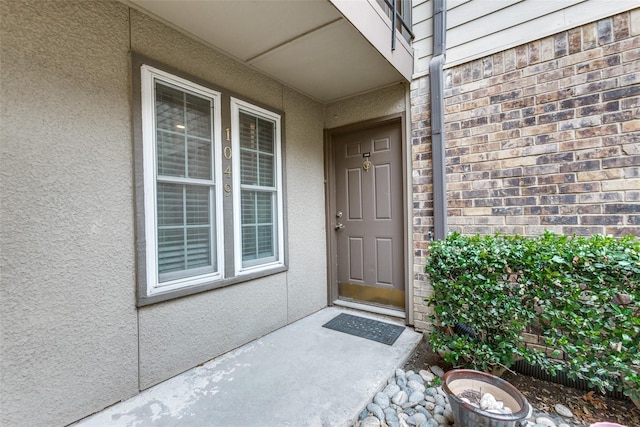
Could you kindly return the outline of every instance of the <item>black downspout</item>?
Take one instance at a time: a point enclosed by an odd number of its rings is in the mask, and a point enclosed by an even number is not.
[[[434,38],[433,55],[429,66],[431,106],[431,123],[433,179],[434,227],[434,236],[436,240],[442,240],[446,238],[447,232],[447,210],[445,157],[444,112],[443,68],[446,57],[445,53],[446,49],[445,41],[446,33],[446,0],[434,0],[433,5]]]
[[[392,47],[391,48],[393,52],[396,48],[396,29],[397,13],[396,9],[397,5],[396,4],[396,0],[392,0],[391,12],[392,30],[392,38],[391,43]]]

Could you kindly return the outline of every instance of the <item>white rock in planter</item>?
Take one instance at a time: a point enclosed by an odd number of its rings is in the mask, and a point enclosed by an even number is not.
[[[503,409],[504,405],[503,403],[496,400],[494,396],[490,393],[485,393],[482,397],[480,403],[480,408],[484,410],[488,410]]]

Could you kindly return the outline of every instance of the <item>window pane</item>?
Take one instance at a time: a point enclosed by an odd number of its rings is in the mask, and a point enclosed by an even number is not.
[[[275,127],[274,123],[263,119],[258,119],[259,139],[259,151],[266,153],[273,153],[274,149],[274,141]]]
[[[186,94],[186,131],[189,135],[207,139],[211,138],[211,100],[196,96],[192,94]]]
[[[157,188],[157,209],[158,225],[159,227],[168,226],[182,226],[184,223],[183,212],[184,214],[183,203],[183,186],[181,185],[162,183],[158,183]]]
[[[274,187],[274,159],[273,155],[261,153],[260,155],[259,168],[259,185],[261,186]]]
[[[258,185],[258,160],[257,149],[256,126],[257,118],[240,112],[240,145],[241,183],[248,185]]]
[[[211,267],[205,270],[199,270],[197,274],[215,271],[216,266],[212,256],[214,252],[211,224],[215,223],[211,207],[211,187],[207,186],[165,183],[157,183],[158,247],[158,272],[160,276],[160,282],[189,276],[189,270],[196,268]]]
[[[242,226],[242,258],[243,262],[253,260],[257,258],[257,238],[256,227],[252,225],[253,226]]]
[[[187,225],[206,225],[210,224],[210,188],[207,186],[186,186],[186,205]]]
[[[257,149],[256,129],[257,125],[257,118],[256,118],[245,113],[240,113],[240,144],[241,148],[246,148],[254,150]]]
[[[243,191],[241,195],[241,224],[255,224],[256,220],[255,211],[255,192],[247,191]]]
[[[244,113],[240,113],[240,141],[241,183],[245,185],[255,185],[269,187],[275,186],[275,161],[274,157],[275,137],[275,124],[267,120],[257,118]]]
[[[272,193],[259,192],[256,199],[257,203],[256,209],[257,215],[257,222],[260,224],[272,224],[274,219],[273,210],[273,197]]]
[[[185,268],[184,245],[184,231],[181,227],[176,229],[158,229],[158,268],[159,274],[184,270]]]
[[[192,138],[188,138],[188,145],[189,178],[206,179],[211,179],[212,166],[211,151],[211,141]]]
[[[242,257],[244,267],[277,260],[277,226],[276,201],[278,193],[276,178],[277,159],[276,154],[276,122],[266,118],[239,111],[240,136],[239,147],[240,153],[241,203]]]
[[[185,177],[185,165],[184,142],[184,137],[181,135],[161,130],[157,131],[157,167],[159,175]]]
[[[241,149],[240,157],[241,167],[241,183],[247,185],[258,185],[258,176],[257,169],[258,165],[257,158],[257,153],[252,151]]]
[[[271,257],[274,255],[273,234],[273,227],[270,225],[262,225],[257,227],[258,235],[258,258],[262,258]]]
[[[158,129],[167,130],[182,133],[184,132],[184,93],[177,89],[156,82],[156,99],[155,103],[156,111],[156,125]]]
[[[192,228],[187,230],[187,252],[186,256],[187,260],[187,268],[193,268],[202,267],[211,265],[210,227],[204,227]]]
[[[242,225],[242,251],[243,261],[249,261],[257,259],[272,257],[275,255],[274,233],[275,229],[274,202],[275,193],[270,192],[250,191],[243,190],[241,195],[242,207],[241,223]]]
[[[212,113],[211,100],[156,82],[156,122],[157,128],[156,135],[158,170],[158,175],[165,176],[185,177],[210,180],[212,176]]]

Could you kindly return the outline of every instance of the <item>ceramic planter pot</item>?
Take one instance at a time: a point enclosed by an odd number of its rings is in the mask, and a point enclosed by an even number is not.
[[[447,395],[450,403],[456,426],[490,427],[519,427],[523,426],[530,410],[530,406],[526,398],[512,385],[499,377],[475,370],[455,369],[445,373],[443,380],[443,389]],[[459,396],[471,390],[482,393],[491,393],[497,401],[502,401],[505,407],[510,407],[512,414],[503,414],[488,412],[462,400]]]

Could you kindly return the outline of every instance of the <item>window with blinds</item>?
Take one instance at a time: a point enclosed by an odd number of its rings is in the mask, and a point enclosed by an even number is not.
[[[241,228],[242,256],[243,266],[254,265],[255,261],[274,260],[275,254],[276,228],[276,217],[274,209],[277,189],[275,185],[274,172],[275,161],[274,150],[275,126],[273,122],[242,112],[239,119],[240,129],[241,211]]]
[[[146,296],[220,279],[222,275],[221,231],[222,227],[221,189],[218,184],[219,168],[216,161],[220,154],[220,138],[215,135],[220,133],[220,93],[152,67],[146,65],[141,67],[141,107],[143,147],[145,256],[146,274]]]
[[[240,282],[285,269],[284,242],[281,139],[281,115],[235,98],[146,64],[141,64],[139,100],[141,121],[142,149],[136,152],[136,178],[143,176],[143,197],[138,200],[138,220],[139,238],[144,241],[140,251],[143,281],[139,291],[140,303],[144,304]],[[227,124],[222,123],[222,100],[231,106]]]
[[[214,201],[215,185],[213,178],[213,153],[212,100],[156,81],[155,86],[155,104],[157,171],[156,193],[158,274],[160,283],[184,277],[217,271],[215,252],[215,211]]]
[[[282,246],[282,210],[281,178],[279,169],[280,157],[280,116],[273,113],[232,98],[232,114],[235,118],[236,128],[234,149],[239,155],[236,164],[240,172],[237,180],[240,188],[239,194],[236,194],[236,204],[240,212],[239,224],[236,228],[236,241],[240,243],[236,251],[236,265],[239,272],[257,268],[274,263],[282,263],[283,253]]]

